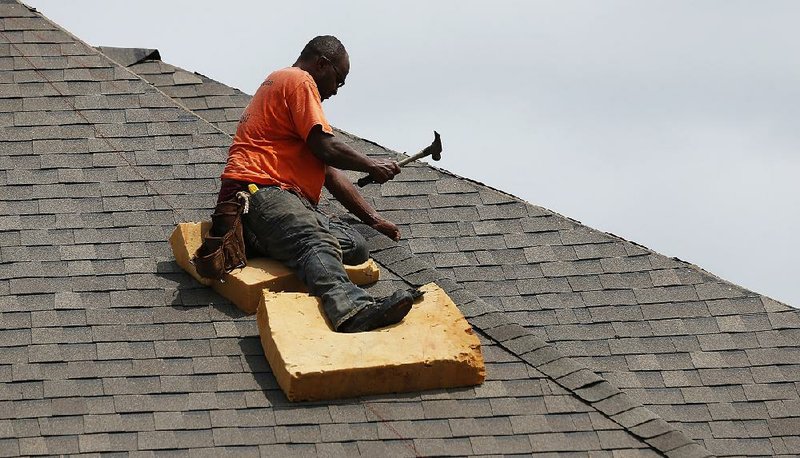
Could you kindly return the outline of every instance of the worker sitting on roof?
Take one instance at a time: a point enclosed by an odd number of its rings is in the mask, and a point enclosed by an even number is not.
[[[258,253],[283,262],[295,272],[313,295],[321,298],[324,311],[335,330],[341,332],[363,332],[397,323],[408,313],[418,292],[401,290],[384,299],[377,300],[349,280],[342,263],[359,264],[368,260],[369,254],[364,238],[345,222],[327,216],[317,209],[323,184],[346,208],[365,223],[394,240],[399,240],[400,233],[396,225],[380,216],[364,199],[339,169],[367,172],[377,183],[385,183],[401,171],[396,161],[370,158],[337,139],[324,115],[321,102],[336,94],[344,84],[350,68],[349,56],[341,42],[333,36],[318,36],[308,43],[293,66],[272,72],[261,85],[241,116],[222,178],[218,203],[233,201],[237,193],[249,188],[258,190],[250,196],[249,211],[241,217],[245,241]]]

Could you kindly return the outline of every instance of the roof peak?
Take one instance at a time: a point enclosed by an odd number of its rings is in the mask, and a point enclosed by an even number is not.
[[[159,49],[141,48],[110,47],[106,46],[94,47],[109,58],[122,66],[127,67],[141,62],[147,60],[161,60]]]

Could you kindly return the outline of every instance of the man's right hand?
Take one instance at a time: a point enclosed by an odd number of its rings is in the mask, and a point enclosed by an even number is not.
[[[385,183],[401,172],[400,168],[396,161],[387,159],[373,159],[369,173],[373,180],[378,183]]]

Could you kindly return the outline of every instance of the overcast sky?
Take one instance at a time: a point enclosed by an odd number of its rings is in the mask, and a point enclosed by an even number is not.
[[[399,151],[414,152],[431,141],[434,128],[442,134],[445,150],[438,166],[485,183],[600,229],[696,264],[725,279],[794,306],[800,306],[798,230],[800,226],[800,55],[800,1],[783,1],[439,1],[378,2],[150,1],[28,0],[31,5],[91,45],[158,48],[164,61],[195,71],[252,94],[268,72],[292,64],[304,44],[315,35],[330,34],[340,37],[350,53],[352,67],[345,87],[324,105],[330,122],[336,126]]]

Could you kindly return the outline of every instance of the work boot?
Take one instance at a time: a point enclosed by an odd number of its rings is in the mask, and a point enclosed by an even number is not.
[[[338,332],[348,333],[365,332],[391,325],[400,322],[410,311],[413,303],[417,298],[421,297],[423,293],[415,288],[410,290],[398,290],[390,296],[382,299],[377,299],[374,304],[369,305],[357,313],[339,326]]]
[[[406,291],[412,296],[413,303],[414,302],[418,299],[424,295],[424,292],[416,288],[411,288]]]

